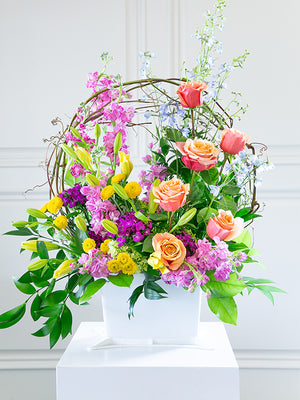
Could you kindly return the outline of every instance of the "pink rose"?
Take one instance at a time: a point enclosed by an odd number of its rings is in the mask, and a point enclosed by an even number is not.
[[[220,146],[223,151],[233,155],[237,154],[245,148],[245,144],[250,140],[249,136],[235,129],[231,129],[227,128],[223,130],[222,135],[222,139],[220,145]]]
[[[180,85],[177,91],[177,93],[179,97],[181,105],[184,107],[194,108],[202,105],[203,101],[202,95],[202,91],[207,89],[207,86],[205,82],[202,83],[194,81],[190,81],[192,82],[186,82]]]
[[[221,240],[228,241],[232,240],[237,237],[241,234],[244,228],[244,221],[241,217],[234,218],[231,211],[218,210],[219,212],[218,216],[210,219],[206,228],[208,236],[212,239],[217,236]]]
[[[186,167],[195,171],[202,171],[211,168],[216,164],[218,155],[221,151],[215,147],[213,143],[206,140],[196,139],[187,139],[187,142],[176,142],[176,146],[183,156],[182,160]]]
[[[154,201],[158,203],[164,210],[169,211],[174,211],[184,205],[186,200],[186,196],[189,191],[189,184],[183,184],[178,178],[173,178],[172,180],[166,181],[161,182],[159,186],[152,188],[152,192],[156,198]]]

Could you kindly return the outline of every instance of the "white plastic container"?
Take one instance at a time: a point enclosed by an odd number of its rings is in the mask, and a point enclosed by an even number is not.
[[[118,287],[112,284],[108,283],[102,288],[102,300],[104,323],[108,337],[116,341],[127,339],[143,341],[170,341],[187,343],[192,342],[198,335],[198,331],[200,316],[200,305],[201,301],[200,288],[193,293],[189,293],[185,289],[166,284],[160,280],[156,282],[168,293],[168,298],[157,300],[147,300],[142,293],[134,306],[134,316],[129,321],[128,314],[129,305],[128,300],[135,288],[143,283],[144,279],[144,274],[135,274],[133,283],[130,288]]]

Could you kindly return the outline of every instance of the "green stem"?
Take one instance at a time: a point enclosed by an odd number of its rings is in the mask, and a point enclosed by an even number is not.
[[[171,215],[170,218],[168,231],[172,230],[171,229],[173,218],[174,214],[174,210],[172,213],[171,211]]]
[[[194,182],[196,173],[197,172],[193,171],[192,178],[191,180],[189,193],[188,198],[186,204],[187,202],[187,207],[190,199],[190,198]]]
[[[191,109],[191,113],[192,129],[192,137],[194,140],[195,136],[195,130],[194,115],[194,109]]]

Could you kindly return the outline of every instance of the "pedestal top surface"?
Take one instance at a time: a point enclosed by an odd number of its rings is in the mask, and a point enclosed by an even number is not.
[[[106,338],[103,322],[82,322],[69,345],[61,358],[57,366],[58,368],[71,367],[89,368],[92,367],[160,367],[186,367],[238,368],[234,355],[223,324],[218,322],[214,323],[208,322],[204,322],[200,323],[199,337],[199,346],[163,345],[147,345],[127,346],[125,345],[114,347],[91,350],[90,348]]]

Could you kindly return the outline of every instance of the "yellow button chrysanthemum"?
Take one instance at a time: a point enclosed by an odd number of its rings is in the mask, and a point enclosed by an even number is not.
[[[136,182],[130,182],[126,184],[125,188],[124,188],[126,192],[131,199],[138,197],[141,194],[142,190],[140,185]]]
[[[53,221],[53,225],[54,224],[56,228],[61,229],[65,229],[67,227],[68,223],[68,221],[66,217],[62,215],[60,216],[59,216]]]
[[[132,260],[129,254],[125,252],[121,252],[123,253],[119,253],[117,257],[117,261],[121,263],[123,265],[127,264],[128,263]]]
[[[112,183],[118,183],[126,178],[126,175],[124,173],[120,173],[112,177],[111,182]]]
[[[110,239],[106,239],[102,244],[101,242],[100,249],[102,253],[107,254],[109,250],[109,246],[108,245],[110,241]]]
[[[126,264],[122,266],[122,271],[124,274],[133,275],[137,270],[137,266],[135,262],[131,260],[132,261],[130,261]]]
[[[107,185],[109,186],[104,187],[101,192],[101,199],[103,200],[107,200],[115,193],[114,189],[112,185]]]
[[[113,273],[116,273],[120,271],[121,269],[120,263],[116,260],[115,259],[108,261],[107,266],[109,271]]]
[[[86,239],[85,239],[82,245],[83,249],[87,254],[89,250],[96,248],[96,243],[94,239],[88,238]]]
[[[56,196],[50,200],[47,204],[47,208],[50,213],[55,214],[60,210],[63,205],[64,204],[62,199],[59,197]]]

